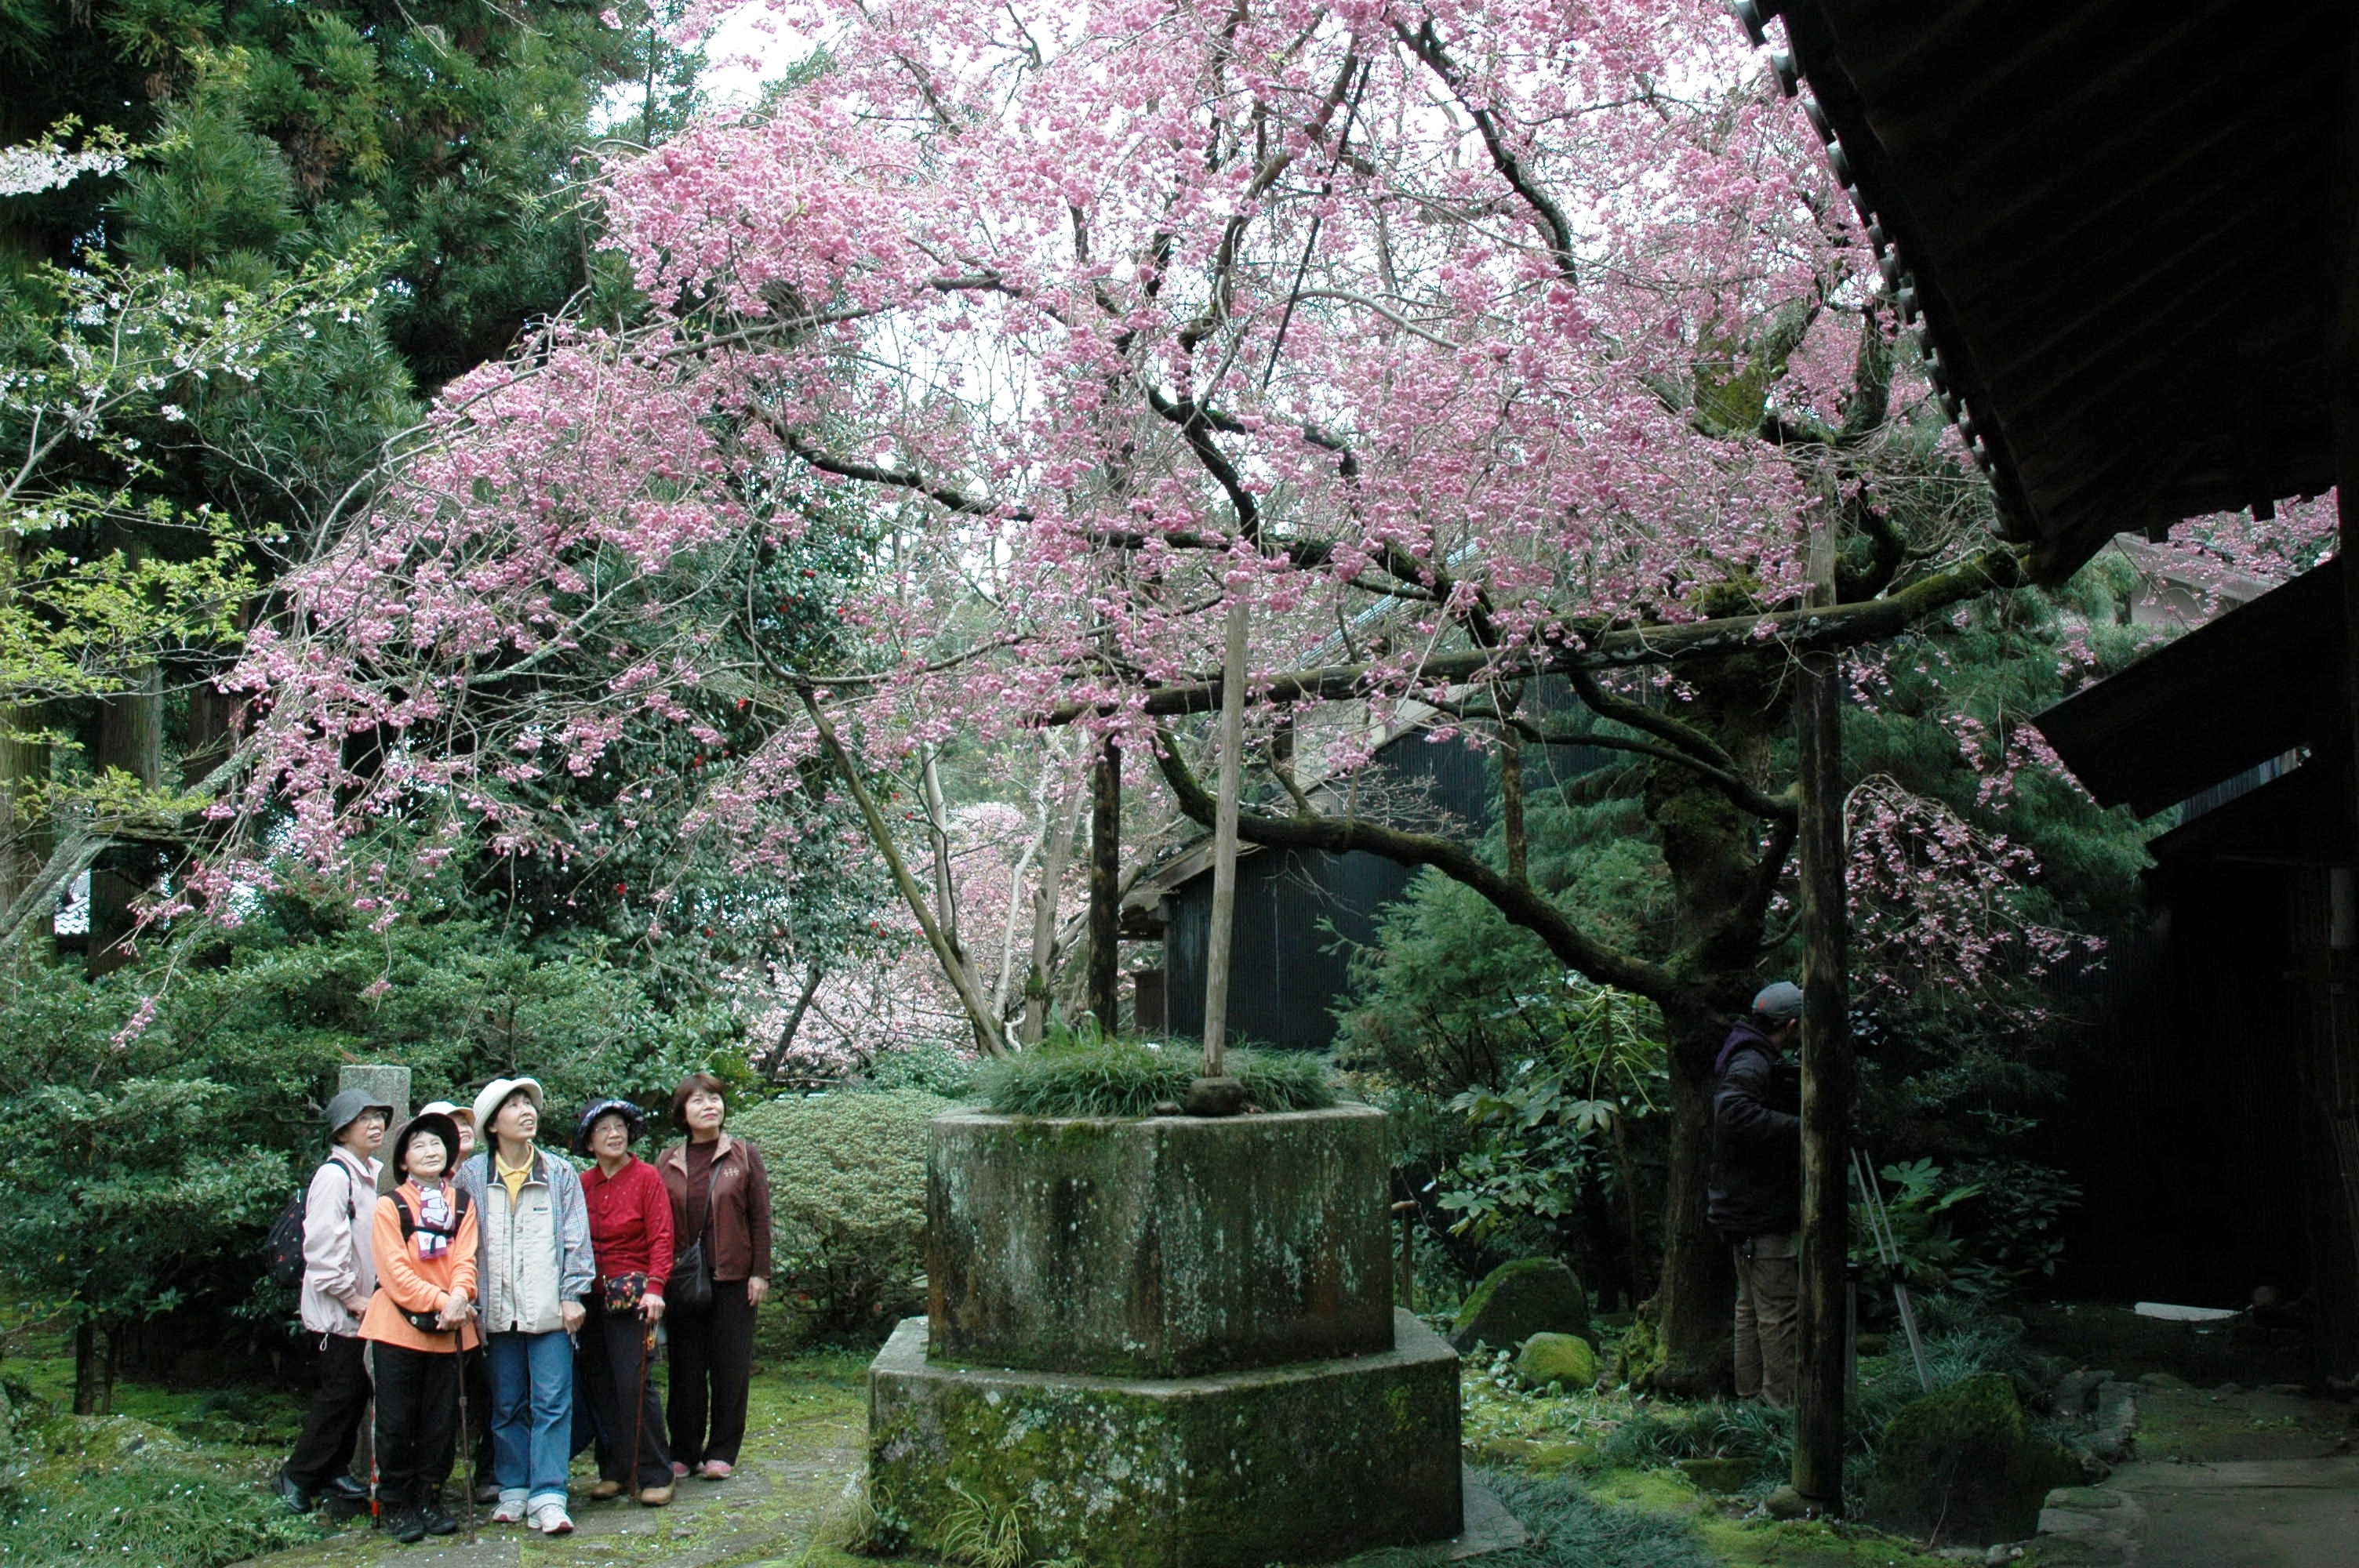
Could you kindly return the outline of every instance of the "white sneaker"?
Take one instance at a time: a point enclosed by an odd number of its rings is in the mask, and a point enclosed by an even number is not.
[[[520,1498],[501,1499],[489,1515],[490,1522],[496,1524],[519,1524],[524,1521],[527,1510],[525,1498]]]
[[[555,1536],[571,1533],[575,1526],[562,1504],[547,1503],[533,1511],[532,1525],[545,1535]]]

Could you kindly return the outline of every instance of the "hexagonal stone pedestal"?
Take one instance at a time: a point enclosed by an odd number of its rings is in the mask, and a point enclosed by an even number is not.
[[[1375,1354],[1180,1379],[1139,1379],[936,1365],[928,1358],[926,1319],[906,1319],[872,1366],[869,1484],[878,1511],[906,1526],[918,1547],[939,1551],[962,1512],[977,1521],[1016,1520],[1027,1560],[1066,1557],[1125,1568],[1257,1568],[1267,1563],[1326,1560],[1372,1547],[1449,1539],[1461,1530],[1458,1356],[1406,1311],[1393,1314],[1394,1347]]]
[[[1386,1206],[1388,1130],[1385,1114],[1364,1105],[1234,1118],[1029,1119],[962,1111],[938,1116],[929,1126],[927,1254],[931,1357],[940,1361],[1090,1374],[1170,1378],[1386,1350],[1394,1342]]]

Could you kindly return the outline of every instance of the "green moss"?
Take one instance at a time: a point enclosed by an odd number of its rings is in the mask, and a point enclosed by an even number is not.
[[[1528,1383],[1538,1385],[1557,1384],[1567,1390],[1586,1388],[1595,1383],[1600,1369],[1596,1353],[1588,1342],[1576,1335],[1543,1332],[1528,1336],[1518,1353],[1516,1364],[1518,1374]]]
[[[2059,1444],[2031,1430],[2010,1378],[1984,1372],[1908,1403],[1888,1424],[1877,1447],[1877,1468],[1866,1489],[1866,1516],[1876,1524],[1914,1535],[1929,1535],[1937,1529],[1951,1541],[1976,1545],[2032,1536],[2042,1500],[2049,1489],[2081,1480],[2079,1465]]]
[[[1479,1342],[1506,1348],[1521,1346],[1535,1334],[1548,1332],[1586,1336],[1591,1332],[1588,1299],[1577,1277],[1560,1260],[1551,1258],[1525,1258],[1499,1266],[1481,1281],[1461,1307],[1450,1338],[1462,1351]]]

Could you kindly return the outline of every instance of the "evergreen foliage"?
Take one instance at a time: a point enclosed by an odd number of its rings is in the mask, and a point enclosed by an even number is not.
[[[112,1325],[179,1312],[182,1336],[202,1340],[233,1310],[279,1318],[293,1303],[263,1280],[261,1237],[277,1208],[326,1152],[317,1113],[345,1062],[396,1062],[412,1067],[415,1099],[460,1098],[493,1076],[524,1072],[540,1077],[560,1117],[597,1093],[656,1099],[691,1069],[732,1063],[733,1022],[720,1009],[663,1010],[634,974],[587,950],[541,959],[498,940],[495,929],[467,919],[408,923],[378,934],[343,914],[281,901],[240,928],[225,946],[182,968],[141,1032],[123,1028],[158,977],[136,967],[87,985],[37,968],[0,979],[0,1129],[14,1151],[0,1165],[0,1249],[11,1286],[82,1319]]]

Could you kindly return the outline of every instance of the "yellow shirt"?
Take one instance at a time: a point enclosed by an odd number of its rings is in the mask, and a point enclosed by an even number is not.
[[[495,1147],[492,1154],[495,1172],[507,1190],[512,1209],[520,1198],[521,1188],[531,1175],[532,1157],[528,1154],[522,1164],[513,1167],[507,1164]]]

